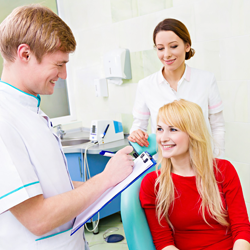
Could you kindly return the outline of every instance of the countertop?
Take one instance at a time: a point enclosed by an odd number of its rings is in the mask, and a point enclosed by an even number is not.
[[[128,140],[126,139],[128,135],[125,135],[125,139],[119,140],[113,142],[107,143],[101,145],[97,144],[95,145],[90,142],[68,146],[63,146],[63,149],[64,153],[84,153],[87,147],[88,149],[88,154],[99,154],[102,150],[115,152],[128,145],[129,145]],[[82,127],[80,128],[79,128],[68,131],[67,130],[63,140],[85,138],[83,139],[89,140],[89,136],[90,130],[91,129]]]
[[[129,145],[128,140],[129,139],[123,139],[121,140],[120,140],[104,144],[100,145],[97,144],[92,146],[88,149],[88,154],[99,154],[102,150],[115,152],[116,151],[117,151],[124,147]],[[90,141],[89,143],[85,143],[77,145],[69,146],[63,146],[63,149],[64,153],[84,153],[86,148],[90,146],[91,145]]]

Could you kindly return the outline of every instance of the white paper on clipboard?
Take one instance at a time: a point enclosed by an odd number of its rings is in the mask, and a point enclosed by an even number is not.
[[[113,187],[109,189],[101,196],[90,206],[84,211],[79,215],[76,218],[72,229],[71,234],[72,235],[80,228],[91,218],[98,212],[107,204],[119,194],[129,186],[146,171],[151,167],[155,165],[156,163],[152,156],[146,152],[144,152],[134,160],[134,164],[133,171],[128,177],[114,187]]]

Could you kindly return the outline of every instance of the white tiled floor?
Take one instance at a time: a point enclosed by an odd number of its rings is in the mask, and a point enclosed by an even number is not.
[[[120,213],[116,213],[100,220],[99,227],[99,233],[95,235],[92,233],[87,232],[86,228],[85,230],[85,234],[91,250],[128,250],[128,247],[126,241],[122,223]],[[114,227],[118,228],[118,230],[114,232],[108,234],[106,235],[115,234],[120,234],[124,236],[124,240],[118,243],[108,243],[103,239],[103,235],[106,230],[109,229],[113,229]],[[92,228],[92,224],[87,224],[90,230]]]

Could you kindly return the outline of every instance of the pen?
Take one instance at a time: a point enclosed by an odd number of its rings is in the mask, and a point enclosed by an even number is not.
[[[108,151],[102,151],[98,154],[109,157],[113,157],[115,154],[115,153]]]
[[[102,140],[104,138],[106,134],[109,127],[109,124],[108,124],[103,134],[102,135]]]
[[[106,151],[101,151],[99,154],[103,156],[112,157],[116,154],[114,152]],[[133,157],[133,160],[135,160],[135,157]]]

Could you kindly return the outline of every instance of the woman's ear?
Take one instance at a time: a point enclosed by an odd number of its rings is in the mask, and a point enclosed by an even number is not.
[[[185,51],[188,52],[190,51],[191,47],[189,43],[186,43],[185,46]]]
[[[18,46],[17,53],[17,57],[23,62],[28,62],[30,59],[31,54],[30,47],[30,46],[26,44],[22,44]]]

